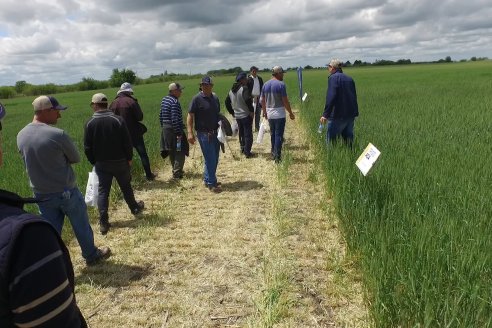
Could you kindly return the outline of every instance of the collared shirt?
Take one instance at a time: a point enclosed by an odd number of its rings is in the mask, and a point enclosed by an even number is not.
[[[218,97],[214,93],[207,97],[203,92],[200,92],[196,95],[195,95],[190,103],[189,110],[188,112],[194,114],[195,116],[194,122],[196,131],[204,132],[208,132],[217,130],[219,118],[218,115],[220,112],[220,105]]]
[[[260,87],[260,83],[257,75],[256,77],[251,76],[251,77],[253,80],[252,96],[257,97],[255,96],[259,96],[261,92]]]

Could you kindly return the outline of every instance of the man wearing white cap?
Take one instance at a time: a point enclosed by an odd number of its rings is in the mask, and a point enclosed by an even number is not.
[[[168,87],[169,92],[167,96],[163,97],[161,104],[161,108],[159,117],[160,123],[162,129],[161,132],[160,151],[163,158],[169,157],[172,166],[173,178],[176,179],[183,179],[183,170],[185,159],[189,152],[189,145],[184,130],[184,126],[182,114],[182,109],[179,101],[184,87],[178,83],[172,82]]]
[[[356,89],[354,80],[349,76],[343,73],[342,68],[342,62],[337,59],[332,59],[328,65],[327,64],[329,73],[328,82],[324,112],[320,118],[320,123],[323,124],[328,121],[327,133],[326,138],[327,143],[334,143],[341,136],[344,142],[351,148],[354,136],[354,126],[355,118],[359,115],[358,108]]]
[[[145,126],[141,122],[143,119],[143,112],[136,98],[133,97],[133,93],[132,84],[126,82],[121,85],[116,97],[110,105],[109,108],[113,112],[124,119],[130,134],[133,146],[139,155],[144,169],[147,180],[151,181],[155,179],[156,175],[151,171],[150,162],[145,145],[143,135],[146,131]]]
[[[283,81],[284,72],[285,72],[281,66],[275,66],[272,70],[272,78],[264,84],[261,94],[261,99],[263,116],[268,119],[271,133],[271,152],[272,158],[278,164],[281,160],[281,152],[284,139],[284,133],[286,121],[286,111],[288,112],[291,120],[295,120],[295,116],[292,111],[290,105],[287,95],[285,83]]]
[[[89,222],[86,205],[83,196],[77,187],[75,175],[71,165],[80,162],[80,156],[76,147],[66,132],[53,126],[61,116],[59,112],[68,108],[60,105],[54,97],[48,96],[40,96],[32,102],[34,109],[34,120],[21,130],[17,136],[17,146],[23,158],[30,181],[31,186],[37,199],[41,200],[38,205],[42,217],[51,223],[61,236],[65,215],[69,218],[72,228],[82,250],[82,254],[88,266],[94,264],[100,260],[109,257],[111,250],[107,247],[97,248],[94,244],[93,232]]]
[[[116,179],[125,200],[132,214],[137,215],[144,209],[144,203],[135,201],[134,193],[131,184],[131,175],[130,166],[133,154],[130,136],[124,120],[109,110],[107,96],[101,93],[93,94],[91,102],[91,107],[94,113],[90,120],[86,123],[84,131],[84,151],[90,163],[95,166],[95,170],[99,180],[99,187],[98,192],[97,205],[100,217],[99,222],[101,234],[105,234],[109,231],[110,227],[108,211],[109,205],[109,198],[113,177]]]

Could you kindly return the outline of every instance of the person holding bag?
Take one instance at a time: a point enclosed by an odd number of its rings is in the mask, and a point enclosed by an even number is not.
[[[115,178],[123,194],[124,199],[133,215],[138,215],[144,210],[144,201],[136,202],[131,183],[131,173],[130,168],[133,152],[129,133],[124,120],[120,117],[114,114],[107,108],[108,104],[107,97],[101,93],[93,94],[91,105],[94,113],[90,120],[86,123],[84,133],[84,148],[85,154],[90,163],[95,166],[95,171],[99,179],[99,183],[97,205],[100,217],[99,220],[100,232],[104,235],[109,231],[110,227],[108,211],[109,203],[109,198],[113,177]]]

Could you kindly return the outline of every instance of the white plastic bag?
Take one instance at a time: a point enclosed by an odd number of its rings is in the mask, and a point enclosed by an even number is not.
[[[99,180],[94,167],[93,169],[89,174],[87,185],[86,187],[85,200],[86,205],[89,206],[97,207],[98,192]]]
[[[232,125],[232,137],[236,137],[238,135],[239,129],[237,121],[234,118]]]
[[[217,137],[218,141],[224,144],[227,142],[226,135],[222,127],[222,123],[220,122],[219,121],[219,126],[218,133]]]
[[[263,139],[265,133],[267,128],[268,122],[266,119],[263,119],[260,125],[259,132],[258,130],[257,142],[258,144],[262,143]]]

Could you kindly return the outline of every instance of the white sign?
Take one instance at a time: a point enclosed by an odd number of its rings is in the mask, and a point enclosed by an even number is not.
[[[364,176],[366,176],[380,155],[382,153],[371,143],[369,143],[357,160],[356,163],[357,166]]]
[[[304,93],[303,97],[302,98],[303,103],[305,101],[307,97],[307,93]]]

